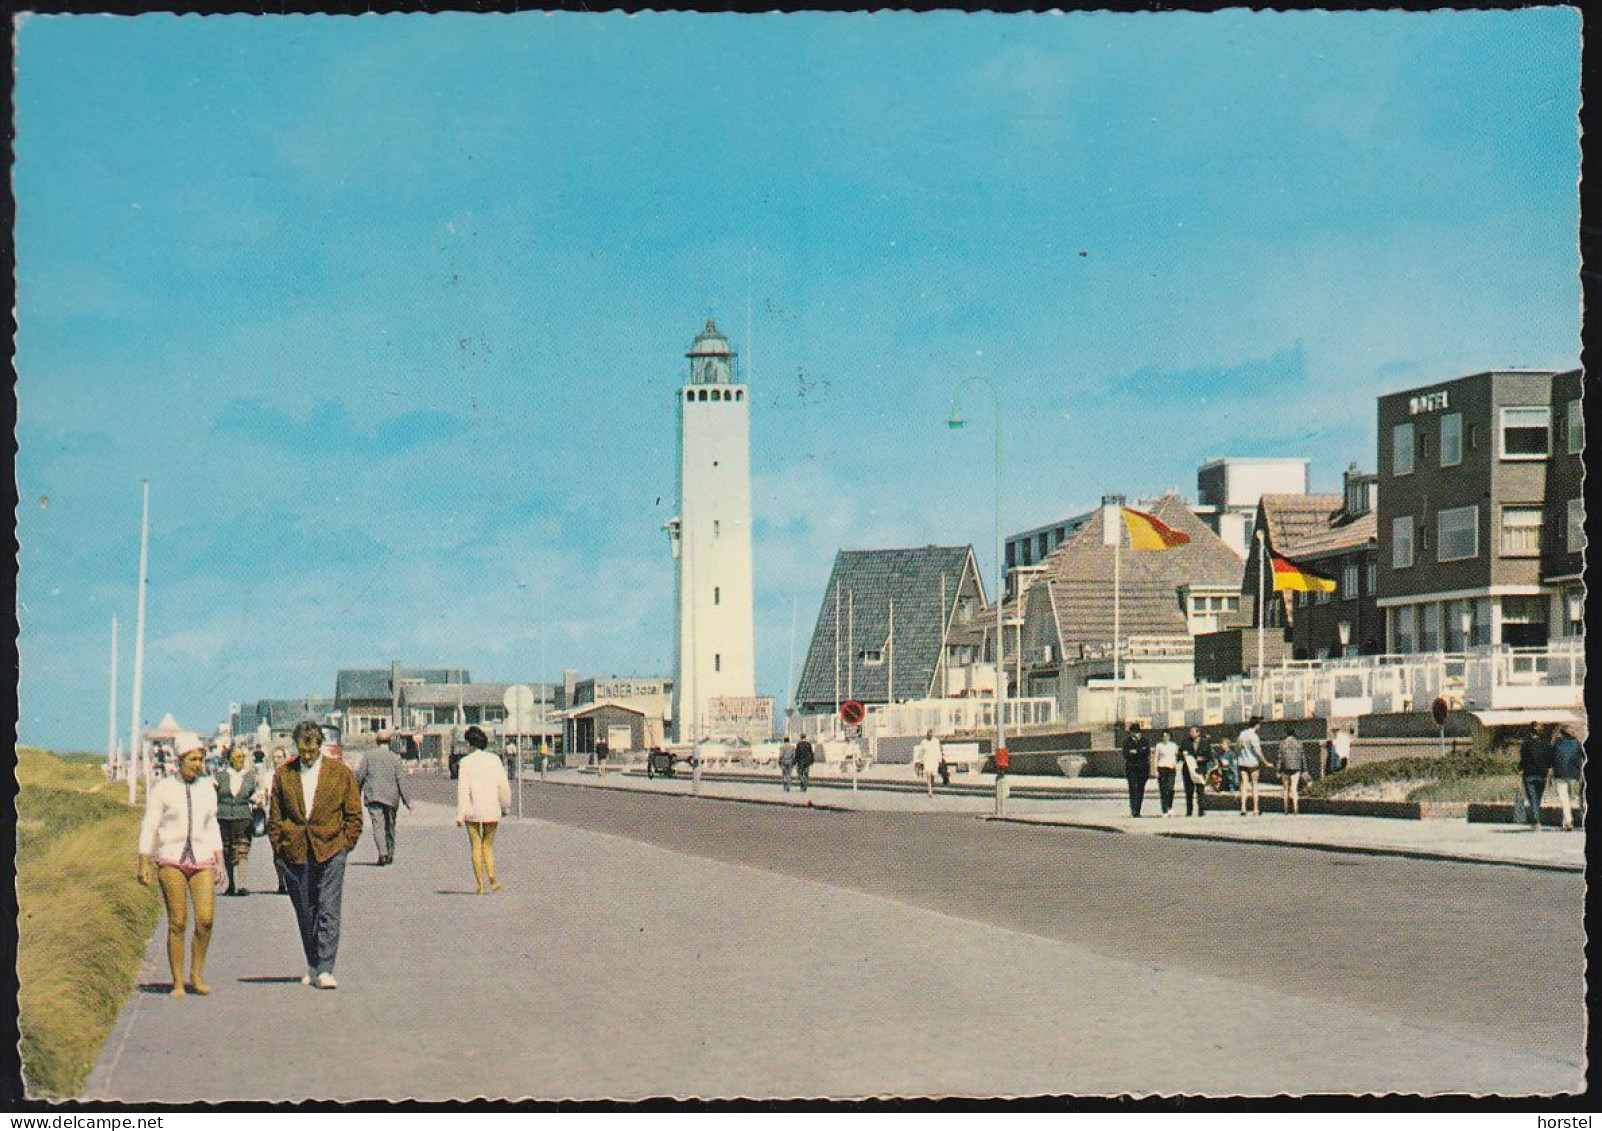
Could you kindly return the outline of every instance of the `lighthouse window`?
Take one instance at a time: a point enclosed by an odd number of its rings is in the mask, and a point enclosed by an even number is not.
[[[720,537],[720,520],[713,520],[712,527],[713,538]]]
[[[721,672],[721,654],[714,654],[714,672]]]
[[[713,596],[714,600],[713,602],[715,606],[720,605],[720,594],[721,592],[720,587],[714,587]]]

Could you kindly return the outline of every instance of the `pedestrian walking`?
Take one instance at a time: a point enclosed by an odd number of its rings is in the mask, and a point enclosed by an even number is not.
[[[235,747],[229,751],[227,765],[216,773],[214,780],[217,796],[217,817],[222,839],[222,857],[227,879],[226,897],[249,895],[245,881],[253,831],[253,805],[258,792],[257,778],[253,769],[247,769],[247,751],[242,747]]]
[[[1249,793],[1253,816],[1260,816],[1259,777],[1264,760],[1258,730],[1261,720],[1255,716],[1239,734],[1235,765],[1239,782],[1240,815],[1245,817]]]
[[[285,747],[281,745],[275,748],[271,756],[271,767],[268,773],[267,793],[264,802],[265,811],[270,820],[271,796],[278,777],[289,760]],[[269,851],[272,856],[277,880],[276,894],[287,895],[284,864],[270,836],[268,838]]]
[[[308,719],[296,725],[293,734],[297,757],[282,768],[275,778],[269,806],[268,836],[282,862],[282,870],[301,936],[308,971],[301,983],[324,989],[337,989],[334,971],[340,937],[343,883],[348,854],[360,840],[362,817],[360,788],[348,767],[323,753],[323,727]]]
[[[1159,790],[1162,818],[1171,818],[1175,791],[1175,781],[1180,759],[1180,748],[1172,739],[1170,732],[1164,731],[1159,742],[1154,747],[1154,757]]]
[[[1574,810],[1580,810],[1582,823],[1584,818],[1583,747],[1571,727],[1559,726],[1554,728],[1554,739],[1552,743],[1553,783],[1558,796],[1562,812],[1562,827],[1564,831],[1572,831],[1574,824]]]
[[[803,732],[797,743],[794,752],[797,781],[800,789],[803,793],[808,790],[810,771],[815,759],[815,754],[813,745]]]
[[[1526,823],[1532,831],[1540,831],[1541,809],[1547,780],[1553,768],[1553,753],[1551,744],[1537,726],[1531,725],[1520,747],[1520,773],[1522,781]]]
[[[925,739],[916,746],[915,757],[919,764],[926,783],[927,794],[932,797],[935,781],[940,772],[943,757],[940,743],[932,729],[927,731]]]
[[[511,801],[510,785],[503,762],[487,751],[488,737],[480,727],[468,727],[465,737],[470,751],[459,763],[456,824],[467,828],[471,858],[478,894],[501,889],[495,870],[494,845],[499,823]]]
[[[398,809],[403,803],[410,811],[411,805],[404,792],[402,760],[393,748],[393,737],[386,735],[380,738],[380,745],[368,755],[356,776],[372,826],[378,854],[377,866],[387,866],[393,862],[396,842],[395,832]]]
[[[1280,780],[1283,813],[1295,815],[1299,813],[1299,781],[1305,767],[1303,743],[1292,730],[1288,730],[1278,748],[1277,771]]]
[[[790,791],[792,774],[794,769],[796,745],[787,733],[781,742],[778,763],[784,792]]]
[[[1327,744],[1324,775],[1328,776],[1343,770],[1349,765],[1352,737],[1349,729],[1343,726],[1336,727]]]
[[[1152,775],[1152,748],[1139,720],[1130,720],[1128,724],[1123,750],[1124,765],[1131,815],[1136,818],[1140,817],[1147,783]]]
[[[173,997],[185,997],[184,960],[186,927],[192,903],[194,928],[190,946],[189,987],[202,996],[211,993],[203,974],[214,921],[214,898],[222,865],[223,843],[217,819],[217,792],[212,781],[202,779],[206,751],[198,740],[181,740],[177,775],[160,778],[151,785],[139,836],[136,878],[141,885],[149,886],[153,879],[158,883],[165,907],[168,925],[167,950]]]
[[[1181,758],[1187,817],[1203,815],[1207,773],[1210,767],[1211,757],[1210,745],[1202,735],[1198,727],[1192,726],[1179,744],[1179,754]]]

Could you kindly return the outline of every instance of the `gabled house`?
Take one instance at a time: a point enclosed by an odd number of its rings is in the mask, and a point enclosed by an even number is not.
[[[341,669],[336,675],[335,708],[341,712],[347,737],[359,734],[374,733],[390,729],[393,724],[394,704],[399,692],[405,688],[431,684],[468,683],[471,676],[463,669],[398,669],[398,681],[394,679],[391,667],[370,669]]]
[[[1261,553],[1254,544],[1245,566],[1240,597],[1248,625],[1255,626],[1259,591],[1266,595],[1264,627],[1281,631],[1294,659],[1309,659],[1383,652],[1385,626],[1375,601],[1377,538],[1376,503],[1377,477],[1359,472],[1354,465],[1345,472],[1343,494],[1264,494],[1259,504],[1255,527],[1264,533]],[[1259,571],[1262,564],[1277,554],[1337,584],[1334,592],[1273,591],[1272,569]]]
[[[1084,716],[1081,689],[1109,687],[1114,674],[1115,620],[1124,687],[1179,686],[1191,679],[1193,636],[1222,626],[1239,616],[1240,557],[1174,493],[1138,507],[1191,539],[1188,543],[1161,552],[1132,550],[1126,528],[1110,510],[1123,504],[1113,498],[1046,559],[1042,578],[1027,589],[1022,616],[1022,696],[1056,698],[1062,718],[1071,721]],[[1117,550],[1106,541],[1105,530],[1110,522],[1122,544]]]
[[[948,666],[978,661],[982,639],[955,645],[973,652],[950,655],[950,647],[985,608],[985,593],[971,546],[927,546],[919,548],[841,551],[837,554],[792,702],[801,715],[832,713],[848,698],[872,705],[943,696]]]

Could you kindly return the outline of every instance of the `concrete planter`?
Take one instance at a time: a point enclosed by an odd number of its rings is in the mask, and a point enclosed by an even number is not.
[[[1074,779],[1078,777],[1089,763],[1089,758],[1084,755],[1076,754],[1060,755],[1056,760],[1063,777],[1070,779]]]

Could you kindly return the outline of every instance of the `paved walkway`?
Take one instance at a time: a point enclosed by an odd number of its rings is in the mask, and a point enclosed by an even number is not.
[[[422,803],[403,816],[397,864],[373,869],[370,838],[357,851],[347,882],[338,992],[300,986],[301,962],[288,900],[268,893],[221,901],[209,972],[212,997],[168,998],[158,928],[140,979],[91,1076],[86,1096],[127,1101],[718,1097],[1367,1092],[1543,1093],[1579,1087],[1581,1064],[1480,1036],[1251,984],[1249,962],[1233,979],[1099,953],[1081,945],[928,910],[886,897],[536,819],[507,820],[497,846],[505,891],[485,898],[472,894],[465,841],[445,806]],[[252,858],[254,884],[271,891],[270,864],[259,850]]]
[[[1008,778],[1014,789],[1041,789],[1055,793],[1051,798],[1011,797],[1006,808],[1007,819],[1147,835],[1234,840],[1351,852],[1380,853],[1584,872],[1585,832],[1548,829],[1533,833],[1521,826],[1473,824],[1461,819],[1416,820],[1307,814],[1292,816],[1270,813],[1242,818],[1234,806],[1196,818],[1183,817],[1183,793],[1176,798],[1174,817],[1162,819],[1154,782],[1139,820],[1129,817],[1125,783],[1110,779],[1065,779],[1014,775]],[[994,816],[993,795],[982,792],[937,790],[935,796],[906,788],[913,780],[909,769],[882,767],[874,778],[863,778],[853,793],[847,777],[822,776],[809,792],[784,791],[775,772],[769,781],[730,780],[713,773],[704,774],[699,790],[702,796],[796,805],[824,805],[855,810],[966,813],[979,817]],[[588,771],[568,770],[548,774],[549,781],[580,786],[689,793],[693,786],[687,777],[649,779],[637,773],[612,772],[600,778]],[[990,789],[988,777],[972,779]]]

